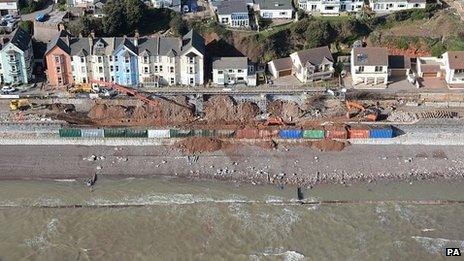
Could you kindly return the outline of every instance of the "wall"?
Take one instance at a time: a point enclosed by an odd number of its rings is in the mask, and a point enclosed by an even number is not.
[[[260,16],[264,18],[275,19],[291,19],[293,15],[293,10],[289,9],[283,9],[281,10],[260,10]],[[285,12],[285,14],[280,14],[283,12]]]
[[[74,82],[72,77],[70,56],[65,52],[61,48],[55,47],[46,54],[47,74],[48,79],[51,85],[57,87],[72,83]],[[58,84],[58,75],[56,71],[56,65],[54,59],[54,55],[58,55],[62,58],[61,67],[64,73],[60,74],[63,76],[63,84],[61,85]]]

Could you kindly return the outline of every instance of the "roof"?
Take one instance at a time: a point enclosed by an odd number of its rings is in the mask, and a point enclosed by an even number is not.
[[[421,72],[426,73],[435,73],[440,71],[440,67],[439,65],[429,64],[421,64],[420,67],[421,68]]]
[[[47,48],[47,53],[56,46],[58,46],[63,50],[72,56],[77,55],[88,55],[92,54],[97,55],[112,55],[114,51],[118,49],[122,46],[125,46],[136,54],[141,54],[146,52],[150,55],[177,56],[183,51],[187,50],[191,47],[193,47],[203,54],[205,53],[205,48],[204,39],[198,34],[193,31],[191,31],[182,38],[166,37],[153,37],[155,38],[144,37],[138,38],[138,46],[134,46],[134,38],[130,37],[100,37],[96,38],[86,37],[75,37],[70,35],[65,31],[60,31],[60,33],[52,39]],[[102,47],[97,46],[101,43]]]
[[[447,52],[449,64],[449,68],[452,69],[464,69],[464,51],[450,51],[448,52]]]
[[[293,6],[291,0],[258,0],[255,2],[259,5],[259,9],[262,10],[283,10],[281,9],[293,10]]]
[[[305,64],[309,63],[314,66],[322,64],[324,60],[327,60],[333,62],[334,60],[328,46],[321,46],[323,47],[319,47],[305,50],[301,51],[295,53],[299,58],[302,65],[307,65]]]
[[[24,51],[28,49],[31,41],[31,38],[29,34],[24,30],[20,27],[18,27],[12,34],[12,38],[10,42],[16,46],[20,49]]]
[[[409,57],[402,55],[389,55],[388,58],[388,65],[390,69],[411,69],[411,61]]]
[[[192,47],[198,50],[201,54],[205,55],[205,42],[204,38],[197,33],[192,29],[187,34],[182,37],[182,52],[184,52],[190,48]]]
[[[214,69],[247,69],[248,65],[248,58],[246,57],[217,57],[219,58],[214,58],[212,65],[213,70]]]
[[[290,57],[286,57],[284,58],[276,59],[271,61],[271,63],[273,63],[276,70],[276,71],[291,70],[292,68],[292,61]]]
[[[226,15],[234,13],[248,13],[248,8],[246,2],[242,0],[229,0],[227,1],[223,1],[217,8],[217,14],[220,15]]]
[[[388,56],[387,49],[382,47],[362,47],[358,48],[354,48],[353,50],[354,60],[354,65],[357,66],[388,66]]]

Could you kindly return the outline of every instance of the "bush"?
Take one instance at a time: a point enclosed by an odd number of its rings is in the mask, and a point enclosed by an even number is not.
[[[33,22],[29,20],[24,20],[26,21],[20,21],[19,23],[19,27],[21,28],[27,32],[31,35],[33,34]]]
[[[395,44],[397,48],[405,50],[409,48],[409,41],[403,37],[400,37],[396,39]]]
[[[434,56],[441,56],[445,51],[446,53],[446,46],[445,46],[440,42],[437,43],[430,47],[431,55]]]

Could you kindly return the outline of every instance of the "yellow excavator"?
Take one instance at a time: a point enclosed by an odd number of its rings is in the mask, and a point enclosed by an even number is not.
[[[361,104],[353,101],[346,101],[346,105],[347,109],[346,117],[349,119],[356,117],[357,117],[370,121],[377,121],[380,113],[379,109],[378,109],[374,107],[367,108]]]
[[[28,99],[16,99],[10,101],[10,109],[11,111],[22,110],[26,110],[32,108],[32,104],[30,103]]]
[[[90,93],[92,92],[92,88],[90,84],[76,84],[68,89],[68,92],[73,93]]]

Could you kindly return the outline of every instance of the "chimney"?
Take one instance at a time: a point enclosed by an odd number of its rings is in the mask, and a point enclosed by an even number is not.
[[[91,38],[94,39],[95,39],[95,31],[93,30],[91,30],[90,35]]]
[[[135,30],[134,38],[133,40],[134,46],[136,46],[137,48],[138,44],[139,34],[138,30]]]

